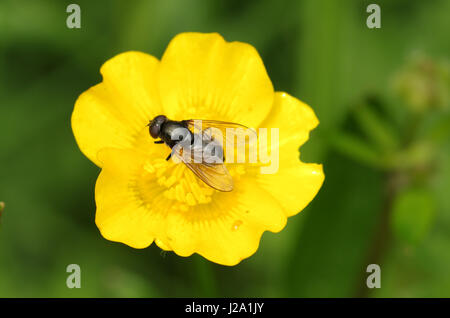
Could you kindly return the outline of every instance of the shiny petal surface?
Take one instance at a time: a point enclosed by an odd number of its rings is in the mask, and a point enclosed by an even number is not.
[[[206,34],[196,33],[183,33],[176,36],[170,43],[161,60],[160,79],[160,93],[165,112],[169,117],[179,119],[189,119],[193,118],[206,119],[213,119],[240,123],[250,127],[256,127],[268,114],[272,105],[274,92],[272,85],[259,54],[251,45],[239,42],[227,42],[217,33]]]
[[[77,99],[72,116],[72,128],[77,142],[82,152],[95,164],[100,165],[97,159],[97,153],[101,148],[112,147],[125,149],[135,147],[137,143],[137,138],[147,130],[145,126],[154,116],[160,114],[162,110],[160,105],[156,82],[156,74],[159,63],[157,59],[144,53],[136,52],[127,52],[118,55],[107,61],[102,67],[103,82],[91,88],[85,92]]]
[[[317,126],[318,121],[313,111],[309,106],[295,98],[285,93],[277,92],[275,95],[274,105],[271,112],[261,126],[269,128],[279,128],[279,146],[278,151],[279,155],[278,172],[271,174],[256,174],[257,183],[275,197],[285,209],[286,215],[291,216],[296,214],[306,207],[315,196],[321,187],[324,180],[324,173],[321,165],[315,164],[307,164],[300,161],[298,148],[308,140],[310,131]],[[277,146],[269,143],[269,147],[273,148]]]
[[[157,234],[156,230],[160,224],[161,220],[158,213],[153,211],[158,211],[157,207],[152,208],[146,204],[146,202],[141,191],[142,185],[143,168],[146,161],[146,157],[132,150],[124,150],[112,148],[104,148],[99,153],[98,157],[103,167],[96,183],[95,196],[97,207],[95,222],[104,237],[109,240],[114,241],[121,242],[135,248],[144,248],[151,244]],[[146,182],[146,190],[150,193],[157,195],[158,187],[156,181]]]
[[[249,257],[257,250],[262,233],[267,230],[274,232],[280,231],[286,225],[286,217],[280,204],[264,190],[257,186],[255,182],[237,183],[235,194],[225,193],[217,193],[212,203],[207,205],[198,205],[190,209],[188,213],[181,211],[172,211],[167,215],[166,224],[167,243],[174,252],[182,256],[188,256],[193,253],[197,253],[214,262],[224,265],[235,265],[245,258]]]

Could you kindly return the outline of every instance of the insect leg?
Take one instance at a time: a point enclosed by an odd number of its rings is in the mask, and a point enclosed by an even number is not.
[[[171,157],[172,155],[172,151],[166,159],[167,162]]]
[[[158,140],[153,142],[156,144],[161,144],[165,142],[162,140]]]

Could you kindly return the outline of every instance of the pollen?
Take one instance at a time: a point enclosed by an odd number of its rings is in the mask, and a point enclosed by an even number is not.
[[[174,201],[173,203],[180,207],[181,210],[187,210],[189,206],[193,206],[197,205],[210,203],[216,191],[197,178],[191,170],[182,164],[178,164],[160,158],[149,160],[143,166],[145,180],[155,180],[162,191],[163,196],[168,199]],[[144,194],[146,189],[141,189]]]
[[[188,168],[184,164],[167,161],[161,158],[150,159],[144,163],[143,168],[144,179],[155,182],[155,179],[163,195],[167,199],[175,201],[173,203],[180,207],[181,210],[187,210],[189,206],[195,206],[201,204],[207,204],[211,202],[214,196],[218,191],[207,185],[202,181]],[[234,180],[239,180],[240,177],[245,174],[245,169],[243,165],[228,165],[228,169]],[[139,192],[146,193],[146,183],[143,183]]]

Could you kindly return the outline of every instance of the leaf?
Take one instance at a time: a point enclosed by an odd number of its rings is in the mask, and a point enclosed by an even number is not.
[[[361,163],[368,164],[369,166],[378,167],[381,165],[380,154],[375,150],[368,144],[364,140],[357,136],[342,132],[331,136],[331,143],[334,148],[340,153],[348,157]]]
[[[450,135],[450,114],[445,114],[439,113],[439,117],[433,122],[431,127],[429,127],[429,131],[427,133],[426,137],[428,137],[434,142],[438,144],[441,144],[448,140]]]
[[[409,188],[397,196],[394,202],[391,218],[391,224],[394,235],[399,239],[412,245],[416,245],[422,241],[428,233],[434,220],[435,212],[435,202],[431,192],[426,188]]]
[[[359,125],[362,130],[370,140],[382,150],[386,151],[393,150],[398,146],[399,142],[394,130],[387,122],[387,121],[377,114],[370,106],[366,105],[362,105],[356,108],[354,113]]]

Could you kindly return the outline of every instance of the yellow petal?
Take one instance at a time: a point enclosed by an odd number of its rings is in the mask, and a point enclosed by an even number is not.
[[[158,247],[165,251],[172,251],[172,249],[165,243],[161,240],[159,239],[155,239],[155,243],[156,243]]]
[[[269,133],[268,143],[270,148],[271,143],[270,134],[270,128],[277,128],[279,131],[279,148],[280,160],[287,159],[295,163],[299,161],[299,147],[308,140],[310,131],[316,127],[319,122],[313,110],[306,104],[284,92],[276,92],[273,106],[269,114],[260,127],[267,128]]]
[[[248,44],[239,42],[227,42],[217,33],[206,34],[196,33],[181,33],[171,41],[162,58],[160,70],[160,93],[166,115],[171,118],[180,119],[198,118],[237,122],[255,128],[269,113],[273,100],[273,87],[260,57],[254,47]]]
[[[135,139],[148,129],[144,126],[155,116],[162,113],[157,86],[157,78],[156,73],[159,63],[157,59],[149,55],[138,52],[125,52],[114,57],[106,62],[102,67],[103,82],[91,88],[85,92],[77,99],[72,116],[72,128],[77,142],[82,152],[92,161],[100,166],[101,164],[97,159],[97,152],[104,147],[129,148],[134,147],[137,143]]]
[[[258,187],[254,181],[236,182],[234,191],[230,193],[216,191],[210,203],[181,207],[178,201],[167,198],[164,194],[165,188],[158,185],[155,179],[146,179],[145,173],[147,157],[131,150],[105,148],[99,152],[99,160],[104,164],[96,185],[96,200],[97,206],[96,223],[105,239],[124,243],[135,248],[143,248],[155,241],[159,247],[165,250],[172,250],[180,256],[188,256],[195,252],[214,262],[225,265],[235,265],[245,258],[250,256],[257,250],[262,233],[267,230],[274,232],[280,231],[286,225],[286,217],[282,207],[270,194]]]
[[[95,196],[97,208],[95,222],[101,233],[107,239],[113,241],[121,242],[135,248],[144,248],[152,243],[156,234],[154,229],[158,226],[159,216],[157,213],[152,213],[151,207],[147,206],[139,190],[143,177],[142,168],[145,163],[146,158],[138,153],[131,150],[122,150],[111,148],[104,148],[99,153],[99,160],[103,163],[103,168],[97,180],[95,191]],[[155,192],[156,184],[148,181],[147,188],[148,193],[157,197],[159,194]]]
[[[274,174],[262,174],[257,176],[257,180],[258,184],[275,198],[276,198],[283,207],[287,216],[291,216],[296,214],[305,208],[317,194],[324,180],[322,165],[316,164],[307,164],[300,162],[296,165],[284,166],[282,161],[280,161],[280,168],[278,172]]]
[[[318,121],[312,109],[307,105],[295,98],[283,92],[277,92],[275,95],[274,105],[271,112],[261,126],[269,128],[279,128],[279,162],[278,171],[273,174],[256,174],[258,184],[278,200],[285,210],[287,216],[291,216],[296,214],[306,207],[315,196],[319,190],[324,180],[322,165],[314,164],[307,164],[300,161],[298,149],[304,143],[308,140],[310,131],[318,125]]]
[[[217,193],[210,205],[197,205],[187,212],[179,211],[172,211],[167,217],[165,226],[168,243],[175,253],[181,256],[188,256],[196,252],[211,261],[224,265],[235,265],[245,258],[249,257],[257,250],[262,233],[267,230],[274,232],[280,231],[286,225],[286,217],[281,206],[268,193],[261,189],[253,182],[249,181],[237,183],[232,193]]]

